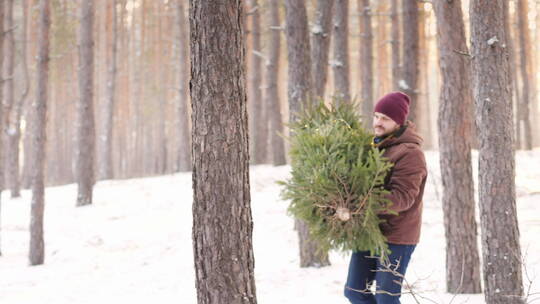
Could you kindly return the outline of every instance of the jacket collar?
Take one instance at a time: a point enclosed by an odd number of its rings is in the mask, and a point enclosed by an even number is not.
[[[416,131],[415,125],[411,121],[407,121],[404,125],[394,132],[382,137],[374,137],[372,142],[372,146],[382,149],[395,145],[402,143],[413,143],[419,145],[421,145],[423,141],[419,134]]]

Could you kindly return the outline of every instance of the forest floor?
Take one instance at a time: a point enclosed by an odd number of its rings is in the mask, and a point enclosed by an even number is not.
[[[45,236],[47,257],[43,266],[28,267],[29,222],[31,192],[23,191],[20,199],[10,199],[8,191],[3,192],[2,205],[0,275],[0,304],[142,303],[170,303],[195,304],[196,300],[191,234],[192,216],[192,190],[190,173],[148,178],[99,182],[95,188],[93,206],[75,208],[76,188],[75,184],[46,188]],[[280,187],[275,182],[289,177],[289,166],[274,167],[267,165],[251,166],[252,207],[254,224],[253,236],[257,298],[259,304],[348,303],[342,295],[347,272],[349,254],[331,252],[332,267],[302,269],[298,267],[297,237],[293,227],[293,220],[286,213],[287,203],[280,199]],[[425,192],[422,236],[414,254],[406,277],[422,303],[485,303],[482,294],[454,296],[445,292],[445,247],[438,154],[429,150],[426,154],[429,170],[429,177]],[[531,152],[519,151],[516,158],[517,207],[525,266],[530,279],[524,278],[526,289],[532,283],[530,302],[540,296],[540,191],[540,149]],[[402,295],[402,303],[415,303],[411,295]]]

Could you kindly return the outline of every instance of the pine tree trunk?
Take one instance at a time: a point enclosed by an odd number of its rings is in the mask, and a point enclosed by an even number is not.
[[[10,183],[11,197],[13,198],[20,197],[19,154],[19,147],[21,135],[21,121],[22,109],[29,92],[29,87],[28,70],[26,56],[26,28],[27,10],[23,8],[22,32],[23,38],[21,42],[21,67],[24,79],[24,88],[19,99],[13,101],[13,107],[10,116],[10,121],[8,127],[8,152],[7,169]],[[14,67],[15,57],[15,41],[13,31],[10,30],[8,44],[10,44],[10,55],[6,57],[11,62],[7,65]],[[13,0],[9,0],[8,8],[11,12],[8,23],[8,28],[13,28]],[[13,92],[6,95],[12,95],[14,100],[14,80],[7,87]],[[8,75],[14,75],[14,69],[9,69]]]
[[[286,28],[288,63],[288,94],[290,113],[290,121],[293,121],[298,113],[308,104],[312,101],[312,81],[310,55],[310,48],[308,26],[306,7],[304,2],[299,0],[285,0],[286,12]]]
[[[391,38],[392,60],[392,79],[394,90],[399,90],[399,81],[401,76],[400,61],[400,27],[398,10],[399,6],[399,0],[392,0],[390,17],[391,19]]]
[[[402,21],[403,39],[403,63],[402,76],[399,81],[399,88],[411,98],[410,110],[408,119],[415,122],[420,120],[420,116],[418,112],[419,108],[418,103],[418,77],[420,72],[419,53],[419,5],[416,1],[404,0],[402,1],[403,13]]]
[[[114,130],[116,131],[113,142],[113,148],[112,159],[113,171],[115,178],[123,178],[126,176],[127,162],[131,156],[127,151],[129,144],[128,134],[126,126],[129,120],[126,116],[127,109],[127,98],[129,91],[129,77],[128,73],[129,67],[127,66],[129,50],[127,43],[127,34],[126,21],[127,17],[126,8],[126,4],[127,0],[117,0],[119,4],[117,8],[118,10],[118,51],[117,58],[118,69],[126,72],[117,74],[117,104],[118,104],[114,119]]]
[[[106,93],[105,104],[103,105],[102,124],[102,130],[103,134],[99,137],[101,144],[100,150],[99,173],[99,179],[112,179],[114,176],[112,154],[113,131],[114,119],[113,121],[116,97],[117,71],[118,35],[117,6],[117,0],[112,0],[108,5],[107,9],[110,20],[105,21],[108,26],[112,27],[107,31],[107,47],[110,53],[107,59],[107,66],[108,70],[106,79]]]
[[[517,113],[514,117],[515,121],[514,122],[515,131],[514,136],[514,145],[515,149],[519,149],[521,147],[521,143],[519,115],[518,113],[519,109],[520,92],[518,84],[517,69],[517,65],[516,50],[514,41],[513,36],[510,17],[508,9],[505,9],[504,25],[505,29],[506,41],[508,42],[507,47],[509,55],[509,62],[510,60],[509,69],[510,76],[509,83],[509,87],[512,104],[513,113]],[[506,3],[505,6],[509,6]]]
[[[5,163],[3,153],[4,155],[4,146],[3,142],[4,138],[4,118],[3,91],[3,86],[0,82],[0,220],[1,218],[1,204],[2,206],[1,198],[2,192],[4,189],[4,165]],[[5,34],[3,34],[4,30],[4,4],[3,1],[0,5],[0,76],[4,74],[2,73],[3,69],[4,49],[3,47]],[[2,255],[1,250],[1,240],[0,243],[0,256]]]
[[[422,5],[419,12],[419,57],[420,73],[418,77],[418,85],[419,91],[417,104],[418,106],[417,112],[421,114],[416,121],[416,128],[420,130],[423,141],[422,147],[427,150],[430,150],[434,148],[435,129],[431,127],[431,121],[430,90],[429,80],[430,72],[429,65],[431,50],[431,44],[429,40],[427,27],[429,15],[428,11],[422,6],[425,4],[420,4]]]
[[[93,27],[94,14],[93,10],[94,0],[83,0],[80,9],[80,15],[81,21],[79,31],[80,38],[79,47],[79,81],[80,99],[77,105],[76,132],[76,178],[78,185],[77,207],[92,204],[92,195],[94,183],[94,172],[95,134],[93,104],[93,84],[94,50]]]
[[[349,0],[336,0],[334,11],[333,26],[333,53],[334,57],[332,66],[333,66],[334,83],[335,91],[334,96],[337,97],[337,102],[350,102],[350,83],[348,39],[348,16]]]
[[[522,123],[524,129],[523,138],[523,147],[527,150],[532,150],[533,146],[533,136],[537,136],[532,133],[531,124],[531,113],[530,109],[531,101],[534,98],[536,90],[531,51],[531,45],[528,18],[528,7],[527,0],[516,0],[516,6],[520,51],[519,55],[520,61],[520,71],[522,83],[522,94],[521,99],[518,104],[518,117],[517,124]]]
[[[373,98],[376,96],[383,96],[394,89],[392,81],[391,66],[391,38],[390,34],[391,26],[389,15],[391,1],[385,1],[381,2],[374,2],[371,6],[370,13],[372,37],[371,47],[372,73],[372,102],[374,102]],[[378,45],[375,53],[373,53],[374,45]],[[359,75],[359,82],[361,85],[361,75]],[[362,6],[358,0],[359,8]],[[382,43],[375,44],[378,40]],[[373,37],[377,37],[377,40],[373,40]],[[360,15],[360,20],[362,19]]]
[[[193,114],[193,187],[194,191],[193,212],[193,229],[194,251],[198,303],[218,304],[223,303],[256,303],[254,272],[254,261],[252,247],[252,220],[250,202],[248,140],[246,96],[244,81],[244,58],[242,12],[241,0],[223,2],[219,5],[204,1],[192,1],[190,9],[191,57],[191,95]]]
[[[34,17],[40,15],[33,8],[38,6],[40,0],[25,1],[27,16],[27,41],[38,41],[39,18]],[[27,189],[31,188],[31,179],[32,172],[31,164],[34,162],[30,159],[33,153],[24,153],[21,183],[22,184],[22,188]],[[28,62],[32,62],[38,55],[38,51],[39,43],[29,43],[28,45],[26,57]],[[24,136],[23,145],[24,151],[31,151],[31,143],[30,136]],[[24,107],[24,115],[26,120],[31,114],[30,103]],[[32,63],[29,68],[33,67]],[[33,98],[32,94],[29,99]]]
[[[472,89],[470,85],[470,58],[456,52],[468,53],[463,16],[461,8],[461,1],[446,2],[442,1],[434,1],[433,6],[437,21],[437,27],[439,50],[439,65],[441,70],[442,82],[439,107],[439,138],[440,164],[443,187],[443,204],[446,244],[446,284],[448,293],[481,293],[480,263],[477,242],[477,227],[475,219],[475,207],[471,158],[471,133],[473,126],[471,112],[473,112],[472,97]]]
[[[159,106],[159,115],[154,119],[157,119],[157,138],[159,139],[156,143],[156,167],[153,173],[161,175],[167,173],[168,163],[167,149],[168,145],[168,138],[166,132],[168,122],[166,113],[167,113],[167,93],[162,84],[168,84],[168,68],[164,71],[160,71],[160,68],[167,66],[164,63],[167,58],[167,54],[164,36],[169,34],[164,34],[164,24],[168,18],[162,18],[165,14],[163,7],[165,4],[160,1],[154,2],[156,12],[153,17],[157,24],[155,37],[157,46],[154,57],[155,57],[155,61],[152,65],[155,74],[159,74],[161,76],[155,78],[155,86],[158,90],[157,94]]]
[[[314,25],[312,31],[312,41],[311,56],[314,88],[314,97],[319,98],[324,98],[327,82],[328,70],[329,52],[331,36],[331,25],[334,8],[334,0],[317,0],[317,8],[316,8]]]
[[[509,102],[510,98],[508,73],[509,67],[506,35],[504,29],[504,17],[506,8],[503,0],[473,0],[470,4],[471,38],[474,96],[476,108],[476,122],[479,132],[479,198],[482,238],[483,268],[486,302],[492,304],[523,303],[522,297],[523,293],[521,254],[516,207],[515,180],[515,163],[512,130],[512,110]]]
[[[39,5],[40,14],[39,19],[39,32],[38,36],[39,46],[37,61],[36,84],[36,89],[35,102],[31,103],[29,119],[30,126],[31,150],[30,149],[32,163],[30,168],[32,168],[31,177],[32,196],[31,203],[30,243],[29,250],[29,259],[30,265],[39,265],[44,263],[44,249],[43,228],[44,206],[44,176],[46,133],[46,117],[48,93],[47,89],[49,69],[49,45],[50,13],[49,0],[40,0]]]
[[[265,65],[265,78],[266,82],[265,103],[267,110],[269,122],[269,131],[272,163],[276,166],[285,165],[286,161],[283,136],[284,132],[279,94],[278,82],[281,41],[280,16],[278,0],[269,0],[269,7],[268,11],[269,15],[269,23],[270,39],[268,49],[268,59]]]
[[[127,133],[128,148],[126,149],[129,156],[126,167],[127,176],[133,176],[136,174],[139,164],[139,160],[137,159],[138,151],[137,139],[138,137],[137,120],[139,116],[137,95],[138,97],[140,93],[137,88],[140,86],[136,79],[140,73],[138,72],[137,65],[134,54],[137,54],[136,40],[137,42],[136,30],[137,26],[140,22],[139,17],[135,12],[128,12],[126,14],[126,21],[131,19],[133,25],[129,26],[126,26],[126,46],[128,49],[127,59],[128,75],[128,98],[129,105],[127,106],[130,110],[130,115],[127,116],[126,129],[133,131]]]
[[[189,73],[189,46],[187,32],[187,23],[185,19],[185,11],[184,4],[185,0],[177,0],[175,20],[177,56],[175,66],[178,66],[178,92],[176,105],[177,121],[177,128],[178,133],[177,140],[177,152],[178,166],[177,170],[181,172],[191,171],[191,152],[190,125],[188,108],[189,98],[187,89]]]
[[[131,96],[130,100],[134,109],[131,129],[132,131],[133,158],[130,166],[130,176],[143,176],[145,165],[143,154],[143,143],[144,131],[141,120],[143,116],[142,103],[145,91],[143,79],[144,73],[142,56],[147,54],[145,51],[145,6],[146,0],[141,0],[141,7],[139,15],[134,11],[132,14],[133,25],[131,26],[130,39],[131,47],[130,58],[132,62],[130,71],[131,89]],[[138,57],[136,54],[140,54]]]
[[[540,82],[536,82],[536,91],[534,96],[531,102],[531,110],[533,141],[533,147],[540,147],[540,108],[539,104],[540,100],[540,89],[539,91]],[[533,75],[537,72],[536,68],[540,63],[540,44],[537,42],[540,41],[540,1],[536,1],[536,18],[535,23],[536,27],[535,32],[535,37],[534,41],[537,41],[534,45],[533,52],[535,55],[533,58],[533,66],[535,69]]]
[[[312,101],[312,80],[310,56],[310,48],[307,16],[305,4],[303,0],[286,0],[286,31],[288,50],[288,83],[289,121],[295,121],[299,112]],[[314,241],[310,240],[309,231],[306,224],[298,219],[295,224],[298,229],[300,252],[300,267],[319,267],[329,265],[328,253],[318,254],[317,245]]]
[[[360,0],[358,4],[360,19],[360,37],[361,41],[360,48],[360,62],[361,86],[361,92],[362,114],[365,126],[370,129],[373,119],[373,107],[374,109],[373,100],[373,38],[371,18],[371,12],[370,0]]]
[[[3,150],[2,153],[5,153],[5,159],[0,170],[2,172],[6,182],[4,189],[11,188],[12,182],[10,172],[10,167],[9,163],[12,158],[10,154],[12,139],[11,139],[15,132],[12,128],[12,122],[14,118],[15,95],[14,76],[14,66],[15,48],[13,14],[13,0],[7,0],[3,8],[5,16],[5,29],[3,39],[5,41],[4,58],[6,67],[3,79],[3,85],[5,85],[5,92],[2,99],[4,108],[2,111],[4,116],[3,121],[2,136],[4,141],[4,145],[0,144]]]
[[[20,196],[19,177],[19,141],[21,137],[20,130],[21,102],[15,102],[15,40],[13,14],[14,7],[13,4],[14,0],[8,0],[5,7],[6,21],[5,25],[8,30],[4,37],[7,43],[5,48],[6,70],[5,83],[6,87],[5,100],[5,118],[4,122],[6,131],[7,149],[1,152],[6,152],[7,156],[7,160],[5,164],[6,174],[5,176],[8,180],[12,198]],[[23,73],[27,73],[25,58],[23,58]],[[20,100],[24,99],[25,95],[27,94],[24,88],[23,96]],[[23,32],[24,30],[24,20],[23,22]]]
[[[68,67],[66,73],[62,76],[64,84],[58,88],[65,96],[60,103],[51,96],[48,100],[54,100],[55,102],[48,103],[52,106],[56,105],[61,110],[57,118],[54,119],[55,129],[61,129],[65,131],[59,136],[60,140],[60,152],[57,158],[66,161],[61,161],[60,175],[65,182],[72,183],[76,182],[75,170],[72,169],[77,149],[73,139],[76,135],[77,130],[73,128],[76,120],[76,105],[71,100],[79,95],[77,91],[79,87],[68,79],[77,79],[78,71],[77,61],[78,53],[75,51],[70,53],[68,60]],[[75,6],[73,12],[73,16],[77,15]],[[52,143],[52,139],[48,141]],[[50,157],[47,161],[50,162]],[[79,101],[77,99],[75,103]]]
[[[252,149],[253,164],[261,164],[266,162],[268,145],[267,144],[267,120],[264,116],[265,112],[265,105],[262,98],[262,82],[261,78],[262,72],[261,44],[260,13],[261,9],[257,0],[250,0],[251,33],[250,37],[252,41],[251,46],[250,58],[249,88],[251,91],[248,95],[253,108],[253,125],[254,129],[250,130],[251,138],[253,138]]]

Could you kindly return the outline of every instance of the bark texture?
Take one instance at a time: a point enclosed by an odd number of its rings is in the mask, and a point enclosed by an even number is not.
[[[80,15],[81,21],[79,29],[79,51],[79,82],[80,98],[77,104],[76,132],[76,145],[75,168],[76,178],[78,185],[77,206],[82,206],[92,204],[93,187],[95,182],[94,169],[95,145],[95,128],[93,104],[94,75],[94,42],[93,35],[94,13],[94,0],[82,0],[80,10]]]
[[[285,0],[286,10],[286,28],[288,64],[288,97],[290,112],[290,121],[294,120],[299,111],[312,101],[312,78],[311,71],[310,48],[308,29],[307,13],[304,1],[298,0]]]
[[[475,218],[475,206],[471,158],[471,133],[473,125],[472,118],[473,107],[472,102],[472,89],[470,85],[470,58],[459,53],[468,53],[463,17],[460,0],[451,2],[439,1],[432,2],[437,21],[437,30],[439,50],[439,65],[441,70],[442,82],[439,107],[438,125],[439,135],[440,164],[443,187],[443,204],[446,244],[446,284],[448,293],[481,293],[481,281],[479,253],[477,243],[477,226]]]
[[[314,25],[311,31],[311,42],[312,46],[311,51],[311,55],[314,89],[314,96],[317,98],[324,98],[327,83],[329,54],[331,35],[331,25],[334,7],[334,0],[317,0],[317,8],[316,6]]]
[[[403,41],[403,63],[402,76],[399,82],[399,89],[407,94],[411,99],[409,119],[414,122],[420,121],[418,110],[419,109],[418,104],[418,79],[420,72],[419,49],[419,41],[420,37],[419,24],[419,5],[417,1],[407,0],[402,0],[403,15],[402,19]]]
[[[350,77],[348,41],[348,16],[349,0],[336,0],[334,11],[333,26],[333,53],[334,57],[332,62],[334,79],[334,87],[335,91],[334,96],[338,102],[350,102]]]
[[[228,303],[236,304],[245,303],[256,303],[252,241],[252,221],[250,201],[247,113],[245,86],[242,8],[242,0],[213,2],[205,1],[191,1],[190,9],[191,85],[193,136],[192,152],[193,158],[193,187],[194,191],[193,212],[193,243],[198,303],[211,303],[215,304]]]
[[[479,132],[479,198],[482,238],[483,270],[486,302],[495,304],[522,303],[523,287],[521,266],[521,252],[519,240],[519,232],[516,209],[515,178],[515,162],[513,145],[511,97],[509,91],[509,66],[507,45],[504,22],[505,9],[504,0],[473,0],[470,4],[471,38],[474,96],[476,108],[476,122]]]
[[[47,86],[49,75],[49,42],[50,20],[50,7],[49,0],[40,0],[39,5],[39,47],[37,60],[36,85],[36,94],[35,100],[31,105],[29,111],[30,116],[31,158],[31,185],[32,189],[31,210],[29,261],[30,265],[39,265],[44,263],[45,254],[44,249],[43,227],[44,209],[44,176],[46,133],[46,118],[48,94]]]
[[[370,0],[360,0],[358,4],[360,19],[360,33],[361,37],[360,54],[360,62],[361,86],[361,94],[362,112],[364,123],[367,128],[371,128],[373,117],[373,110],[374,106],[373,95],[373,33],[372,29]]]

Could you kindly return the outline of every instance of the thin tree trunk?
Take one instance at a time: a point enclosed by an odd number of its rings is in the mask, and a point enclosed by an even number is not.
[[[256,304],[254,270],[254,260],[252,246],[252,220],[250,202],[249,167],[247,116],[245,85],[242,9],[241,0],[223,2],[219,5],[204,1],[191,1],[190,12],[191,54],[191,95],[193,114],[193,187],[194,191],[193,212],[193,240],[198,304],[242,303]]]
[[[476,121],[480,146],[479,157],[479,200],[482,235],[483,270],[486,302],[492,304],[523,303],[523,290],[521,254],[516,206],[515,181],[515,163],[512,130],[512,110],[509,102],[510,98],[508,73],[509,67],[507,48],[508,43],[504,29],[505,0],[473,0],[470,4],[471,38],[474,96],[476,107]]]
[[[75,138],[77,130],[73,127],[76,120],[76,107],[77,100],[73,103],[73,97],[78,98],[80,88],[68,79],[77,79],[78,75],[78,67],[77,62],[78,56],[77,52],[71,52],[68,57],[69,68],[67,68],[65,73],[62,78],[65,79],[64,85],[60,87],[65,95],[66,96],[58,106],[62,110],[60,113],[61,118],[55,119],[55,121],[62,131],[60,135],[61,140],[60,144],[62,149],[63,159],[66,159],[62,166],[61,175],[64,180],[72,183],[76,182],[76,177],[72,162],[77,159],[76,158],[77,149],[72,138]],[[77,15],[76,7],[73,10],[73,16]],[[56,103],[51,103],[49,104],[53,105]],[[52,97],[50,100],[54,100]]]
[[[131,20],[131,25],[126,27],[127,46],[129,50],[127,55],[128,77],[128,93],[129,122],[126,127],[127,129],[132,131],[127,134],[129,144],[127,150],[130,156],[126,166],[127,176],[135,176],[138,171],[140,164],[138,157],[138,141],[139,133],[138,127],[139,112],[138,97],[140,94],[140,85],[138,78],[140,74],[138,68],[135,54],[137,54],[137,28],[141,22],[139,21],[140,17],[135,11],[127,12],[126,13],[126,20]]]
[[[4,146],[3,142],[4,138],[4,121],[3,86],[0,82],[0,220],[1,218],[1,206],[2,204],[1,199],[1,195],[4,188],[4,165],[5,163],[3,153],[4,155]],[[3,46],[5,34],[4,36],[4,4],[2,1],[0,4],[0,76],[4,74],[2,72],[3,70],[4,48]],[[2,255],[1,250],[1,241],[0,244],[0,256]]]
[[[448,293],[481,293],[480,263],[477,242],[477,227],[475,217],[474,185],[472,176],[471,149],[471,130],[473,126],[471,113],[473,109],[472,98],[472,89],[470,85],[470,58],[459,53],[468,53],[463,17],[460,0],[451,2],[437,1],[433,2],[433,8],[436,14],[439,51],[439,65],[441,70],[442,82],[438,118],[440,161],[441,174],[443,186],[443,204],[446,244],[446,284]]]
[[[175,65],[175,59],[176,53],[174,31],[175,27],[176,13],[176,3],[162,3],[163,7],[162,11],[166,16],[163,21],[163,35],[162,39],[163,47],[163,57],[159,62],[165,66],[169,63],[169,67],[164,74],[164,79],[169,87],[173,87],[177,85],[176,73],[177,69],[177,65]],[[178,92],[164,88],[162,94],[165,101],[165,136],[167,144],[165,153],[167,154],[165,172],[168,174],[177,172],[176,133],[175,134],[176,120],[176,115],[170,116],[171,109],[177,108],[174,102]]]
[[[360,62],[361,84],[361,98],[363,119],[366,127],[371,127],[373,119],[373,58],[373,36],[371,18],[371,14],[372,12],[370,4],[370,0],[360,0],[358,4],[360,19],[360,37],[361,41],[360,48]]]
[[[399,88],[411,98],[411,102],[409,115],[409,119],[415,122],[420,120],[420,116],[418,112],[419,107],[418,104],[418,77],[420,72],[419,53],[419,5],[417,1],[407,0],[402,0],[403,14],[402,20],[403,40],[403,65],[402,76],[399,82]]]
[[[382,96],[394,89],[392,81],[391,66],[391,38],[390,33],[391,27],[391,23],[388,17],[391,1],[378,1],[371,3],[370,15],[372,38],[371,46],[372,74],[372,103],[374,96]],[[361,76],[360,74],[358,83],[361,84]],[[373,41],[373,37],[377,37],[377,39]],[[376,50],[375,54],[372,50]],[[362,20],[361,15],[359,20]]]
[[[44,206],[44,176],[46,133],[46,117],[48,93],[47,89],[49,68],[49,43],[50,13],[49,0],[40,0],[39,35],[39,51],[37,59],[36,88],[35,102],[32,103],[30,109],[30,120],[31,130],[30,134],[31,140],[31,151],[30,149],[32,164],[31,181],[32,189],[31,212],[30,235],[29,258],[30,265],[39,265],[44,263],[44,249],[43,228]]]
[[[520,129],[519,102],[521,93],[518,85],[517,68],[516,48],[514,42],[509,11],[508,9],[505,9],[505,14],[504,21],[506,40],[508,42],[507,47],[509,55],[509,59],[510,63],[509,65],[510,73],[509,86],[510,94],[512,102],[513,113],[515,113],[514,118],[515,119],[514,124],[515,129],[514,138],[514,148],[518,150],[521,146],[521,133]],[[509,4],[504,4],[507,6]]]
[[[184,4],[185,0],[177,0],[175,25],[176,31],[176,41],[175,45],[177,49],[177,63],[174,65],[178,67],[178,87],[179,87],[176,105],[177,121],[177,128],[178,133],[177,142],[178,171],[182,172],[191,171],[191,161],[190,124],[188,112],[188,107],[189,99],[187,87],[189,74],[189,45],[187,35]]]
[[[139,10],[140,13],[133,11],[132,16],[133,24],[131,27],[131,52],[130,57],[132,61],[132,69],[130,73],[132,85],[131,89],[133,95],[131,97],[134,109],[132,125],[133,134],[132,139],[134,147],[133,150],[134,163],[130,163],[131,171],[130,176],[143,176],[145,165],[143,154],[143,150],[144,130],[142,120],[143,115],[142,104],[145,94],[143,77],[144,75],[144,61],[140,58],[144,58],[147,53],[145,51],[145,29],[146,21],[145,15],[146,0],[141,0]]]
[[[531,102],[531,119],[533,139],[533,147],[540,147],[540,109],[539,105],[540,99],[540,82],[536,81],[535,86],[536,90],[533,98]],[[536,43],[534,44],[533,53],[536,56],[533,56],[533,67],[537,67],[540,63],[540,43],[537,42],[540,41],[540,1],[536,1],[536,18],[535,23],[536,27],[535,30],[535,39]],[[535,74],[538,70],[534,70]]]
[[[250,130],[251,138],[253,138],[251,157],[253,157],[253,164],[261,164],[266,162],[268,145],[267,144],[267,121],[264,116],[265,112],[265,105],[262,98],[262,93],[261,66],[262,68],[261,47],[260,12],[261,10],[257,0],[249,0],[250,5],[251,33],[250,38],[251,38],[250,67],[249,79],[250,83],[249,87],[251,91],[248,95],[253,108],[253,125],[254,129]]]
[[[163,6],[163,2],[159,1],[153,2],[156,7],[156,12],[154,15],[155,22],[157,22],[155,38],[158,41],[154,44],[156,47],[155,56],[155,61],[153,64],[153,74],[157,74],[160,76],[155,78],[155,87],[158,88],[157,96],[159,105],[158,113],[157,122],[157,140],[155,145],[157,152],[155,157],[156,161],[156,167],[152,173],[162,175],[167,172],[167,167],[168,160],[167,153],[168,139],[166,133],[166,129],[167,119],[166,115],[167,99],[166,92],[161,84],[168,84],[167,79],[168,73],[164,71],[159,72],[160,67],[166,66],[164,63],[167,58],[164,45],[165,41],[163,36],[163,23],[166,22],[166,18],[161,17],[164,15]]]
[[[519,55],[520,59],[520,71],[522,83],[522,98],[519,102],[518,111],[518,118],[517,123],[522,122],[524,130],[523,137],[523,147],[527,150],[532,150],[533,146],[533,136],[537,136],[532,133],[531,124],[531,115],[530,106],[535,95],[536,90],[532,59],[530,35],[528,20],[528,7],[527,0],[516,0],[516,6],[520,51]]]
[[[419,13],[419,61],[420,71],[418,77],[418,91],[419,91],[417,104],[418,106],[417,112],[422,114],[416,120],[416,128],[421,131],[421,135],[423,139],[423,149],[434,149],[434,142],[435,132],[434,128],[431,128],[431,111],[429,93],[429,63],[431,51],[431,44],[429,40],[426,25],[429,16],[427,11],[422,7],[424,4],[421,5]]]
[[[300,0],[285,0],[286,12],[286,30],[288,57],[288,71],[289,76],[288,81],[288,93],[290,113],[290,121],[293,121],[303,108],[312,102],[312,81],[310,55],[310,48],[308,26],[306,7],[304,2]]]
[[[128,152],[130,141],[130,133],[127,132],[129,121],[128,115],[129,109],[129,72],[130,69],[128,65],[129,61],[129,48],[127,22],[128,15],[126,6],[127,0],[119,0],[119,24],[118,31],[118,69],[126,72],[118,74],[118,104],[114,128],[118,131],[113,142],[114,148],[113,159],[114,173],[116,178],[124,178],[127,176],[128,162],[131,158],[131,154]]]
[[[334,95],[337,99],[338,102],[350,102],[350,81],[348,39],[348,16],[349,0],[336,0],[334,11],[333,26],[333,53],[334,57],[332,66],[333,66],[334,83],[335,91]]]
[[[21,69],[23,74],[25,86],[19,99],[14,103],[11,116],[12,121],[9,122],[8,137],[8,174],[10,183],[11,197],[13,198],[20,197],[20,179],[19,172],[20,168],[19,163],[19,147],[21,135],[21,120],[22,110],[29,92],[29,79],[26,55],[27,35],[26,28],[27,17],[28,11],[23,7],[22,33],[23,37],[21,40],[21,51],[22,55],[21,64]],[[13,32],[11,32],[8,44],[11,44],[12,52],[9,60],[14,63],[15,59],[15,41]],[[8,26],[9,28],[13,28],[13,20],[11,19]],[[10,0],[10,8],[12,10],[13,0]],[[9,74],[14,75],[13,69]],[[9,89],[14,91],[14,87]],[[12,14],[10,18],[14,17]]]
[[[286,165],[286,160],[283,136],[284,132],[279,94],[278,82],[281,41],[281,31],[280,10],[278,0],[269,0],[268,18],[269,22],[270,37],[267,61],[265,64],[265,78],[266,82],[265,103],[267,110],[269,121],[269,131],[272,162],[274,166]]]
[[[4,114],[0,121],[1,130],[0,135],[4,144],[0,141],[0,146],[2,150],[0,154],[0,159],[5,158],[0,168],[0,173],[3,174],[4,182],[3,189],[11,188],[11,181],[9,173],[10,150],[11,136],[11,123],[13,115],[14,99],[15,99],[14,88],[14,50],[14,33],[13,12],[13,0],[7,0],[6,3],[2,9],[5,15],[2,19],[5,19],[5,31],[0,28],[3,32],[1,39],[7,43],[1,43],[5,45],[3,53],[6,67],[2,76],[2,81],[0,85],[5,85],[4,96],[0,95],[3,105],[0,105],[4,109],[0,109],[0,113]]]
[[[77,207],[92,204],[92,195],[95,178],[94,173],[95,135],[93,104],[93,72],[94,62],[93,57],[94,51],[93,28],[94,13],[93,10],[94,0],[82,0],[80,11],[81,22],[79,32],[80,37],[79,68],[79,81],[80,99],[77,104],[76,143],[76,178],[78,185]]]
[[[310,48],[307,16],[305,4],[303,0],[286,0],[286,31],[288,50],[288,83],[289,121],[294,121],[301,110],[308,106],[312,101],[312,80],[310,56]],[[309,231],[306,223],[298,219],[295,224],[298,229],[299,238],[300,260],[300,267],[318,267],[330,265],[327,252],[320,254],[318,247],[316,242],[310,240]]]
[[[110,55],[107,59],[107,66],[108,68],[106,84],[106,96],[102,114],[102,130],[103,134],[100,138],[101,145],[99,167],[99,179],[110,179],[114,177],[112,154],[113,130],[114,121],[113,121],[116,97],[117,71],[118,36],[117,11],[117,0],[112,0],[107,9],[110,13],[110,19],[105,22],[112,27],[107,31],[108,35],[107,43],[107,47],[110,51]]]
[[[398,10],[399,6],[399,0],[392,0],[390,17],[391,19],[391,38],[392,60],[392,79],[394,90],[399,90],[399,84],[401,72],[400,65],[400,27]]]
[[[39,19],[39,12],[36,12],[33,8],[38,6],[40,0],[31,0],[25,2],[27,14],[27,41],[38,41]],[[24,156],[21,181],[23,189],[30,189],[31,187],[32,170],[31,165],[34,162],[30,159],[33,153],[23,153]],[[34,62],[34,58],[38,57],[38,51],[39,43],[29,43],[26,54],[27,62]],[[30,136],[24,136],[24,151],[31,151],[31,143]],[[30,115],[30,102],[24,109],[24,115],[26,120]],[[31,64],[30,69],[35,68]],[[33,94],[28,97],[33,98]],[[32,94],[36,92],[31,91]]]
[[[331,25],[334,7],[334,0],[317,0],[317,8],[316,8],[314,25],[311,32],[312,36],[311,41],[312,42],[311,55],[313,78],[314,86],[314,97],[320,99],[324,98],[327,82],[328,70],[329,52],[331,36]]]

